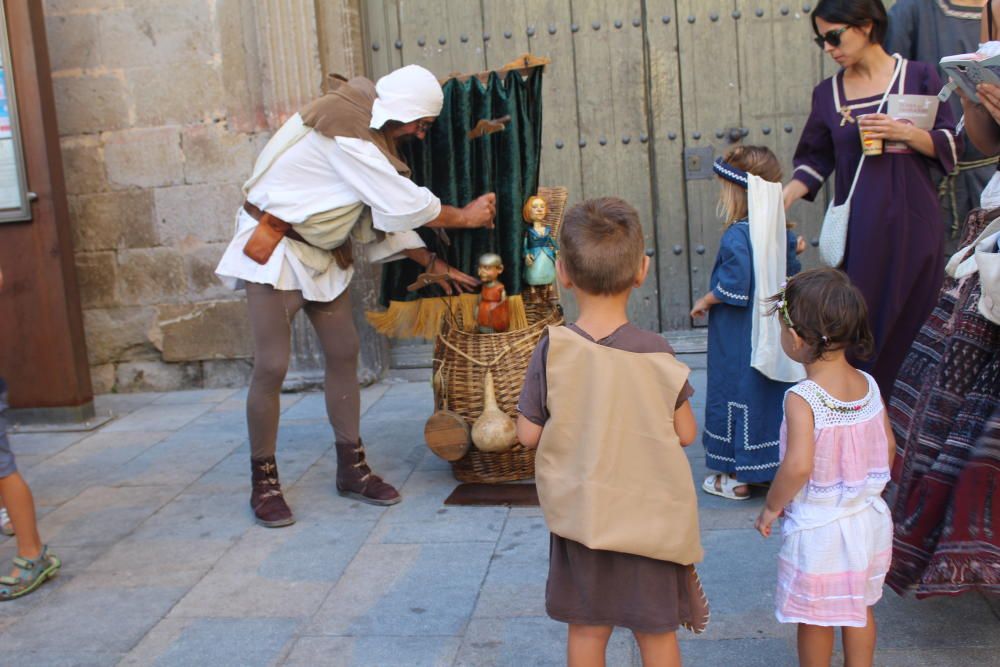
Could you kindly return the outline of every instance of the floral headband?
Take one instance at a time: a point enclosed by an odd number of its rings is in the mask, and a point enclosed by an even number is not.
[[[795,326],[789,315],[787,301],[785,297],[785,292],[787,285],[787,279],[779,287],[778,297],[775,303],[775,307],[780,314],[784,322],[789,329],[795,329]]]

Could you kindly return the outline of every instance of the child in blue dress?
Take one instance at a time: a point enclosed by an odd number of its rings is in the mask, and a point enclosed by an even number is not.
[[[736,501],[750,498],[749,484],[771,482],[779,466],[778,446],[783,396],[797,375],[770,372],[771,378],[757,369],[764,367],[754,361],[765,351],[755,349],[755,340],[768,318],[757,302],[770,293],[756,290],[755,274],[773,277],[780,273],[779,282],[801,270],[797,254],[804,249],[804,241],[785,229],[780,189],[770,192],[782,178],[780,162],[769,148],[754,146],[737,146],[714,165],[721,182],[719,210],[725,217],[725,229],[710,280],[710,291],[696,302],[690,316],[699,317],[709,314],[708,349],[708,378],[703,440],[708,468],[717,472],[704,479],[703,491]],[[775,233],[766,237],[776,247],[761,247],[756,255],[751,244],[751,217],[758,235],[762,228]],[[758,184],[754,202],[760,202],[763,191],[780,199],[769,206],[757,203],[755,212],[749,202],[750,180]],[[792,364],[781,352],[777,337],[765,343],[772,348],[766,352],[782,364]],[[782,377],[787,381],[777,381],[771,377]]]

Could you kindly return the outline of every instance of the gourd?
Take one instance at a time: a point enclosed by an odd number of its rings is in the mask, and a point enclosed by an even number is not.
[[[516,442],[516,428],[514,422],[503,412],[499,408],[496,402],[494,384],[491,371],[487,371],[485,376],[484,397],[484,407],[481,414],[474,423],[472,429],[472,441],[480,450],[488,452],[501,452],[510,449]]]
[[[471,446],[470,429],[465,419],[458,414],[444,407],[447,403],[444,393],[444,381],[441,367],[432,375],[432,383],[435,397],[441,397],[440,406],[426,422],[424,431],[425,441],[429,449],[441,458],[447,461],[457,461],[464,457]]]

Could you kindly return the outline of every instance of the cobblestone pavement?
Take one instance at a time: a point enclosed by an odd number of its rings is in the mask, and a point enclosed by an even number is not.
[[[245,389],[100,396],[96,404],[118,416],[97,432],[14,435],[13,444],[20,467],[36,495],[42,534],[65,563],[60,577],[25,599],[0,605],[0,665],[193,665],[226,666],[563,665],[565,628],[543,614],[548,538],[538,509],[444,507],[443,501],[456,485],[449,468],[422,445],[422,426],[432,407],[429,383],[395,379],[364,389],[362,433],[376,471],[403,490],[404,503],[380,509],[339,498],[333,488],[335,456],[320,394],[284,395],[278,458],[282,482],[299,522],[291,527],[273,531],[254,525],[248,506],[248,448],[243,409]],[[762,540],[751,527],[762,500],[759,492],[751,502],[734,503],[700,494],[705,561],[699,568],[713,608],[709,631],[697,638],[680,631],[686,665],[793,666],[794,628],[777,624],[772,613],[778,539]],[[1000,602],[977,595],[919,601],[887,592],[875,611],[880,624],[878,666],[1000,665]],[[629,633],[617,631],[609,649],[609,665],[639,665],[638,654]],[[694,356],[697,414],[703,411],[705,358]],[[700,444],[688,451],[697,480],[705,473]],[[13,540],[0,541],[0,558],[7,563],[14,554]]]

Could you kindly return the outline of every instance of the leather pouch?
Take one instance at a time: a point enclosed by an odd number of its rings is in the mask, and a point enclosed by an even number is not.
[[[278,244],[291,227],[291,225],[265,212],[259,219],[259,223],[244,247],[243,253],[257,263],[263,265],[267,263]]]

